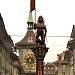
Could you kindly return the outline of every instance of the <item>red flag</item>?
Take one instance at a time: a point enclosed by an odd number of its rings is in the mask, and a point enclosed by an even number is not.
[[[30,11],[31,13],[34,9],[35,11],[35,0],[30,0]]]

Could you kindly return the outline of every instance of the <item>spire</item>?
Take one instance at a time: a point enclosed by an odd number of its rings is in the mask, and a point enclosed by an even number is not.
[[[33,21],[32,12],[29,12],[29,15],[27,23],[28,25],[28,30],[32,30],[33,28]]]
[[[33,22],[32,12],[29,12],[28,22]]]

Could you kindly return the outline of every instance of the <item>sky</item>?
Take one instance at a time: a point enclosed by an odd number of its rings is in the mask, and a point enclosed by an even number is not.
[[[70,36],[72,31],[73,26],[75,23],[75,0],[36,0],[36,21],[38,17],[38,16],[42,15],[44,18],[45,24],[47,28],[47,32],[46,43],[47,47],[49,47],[49,49],[45,57],[44,61],[47,62],[52,62],[57,60],[57,54],[59,54],[66,50],[67,43],[70,39],[70,37],[48,37],[51,36]],[[14,43],[16,43],[22,40],[26,33],[27,29],[27,23],[29,14],[30,6],[30,0],[0,0],[0,12],[2,16],[4,21],[5,27],[9,35],[11,35],[11,39],[12,38]],[[33,21],[34,19],[34,15],[35,11],[32,12],[33,16]],[[14,35],[21,35],[19,36],[12,36]]]

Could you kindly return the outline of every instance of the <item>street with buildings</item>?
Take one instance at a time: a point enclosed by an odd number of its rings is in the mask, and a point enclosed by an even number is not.
[[[36,69],[37,71],[36,66],[37,66],[36,63],[38,60],[42,60],[40,59],[36,60],[36,58],[37,54],[35,57],[35,55],[31,48],[35,46],[36,44],[36,40],[35,36],[36,37],[33,30],[33,24],[32,13],[29,13],[29,17],[27,22],[28,26],[27,28],[27,32],[24,38],[20,41],[15,44],[15,47],[13,41],[14,40],[12,40],[10,35],[7,33],[4,23],[3,19],[0,13],[0,75],[36,75]],[[71,75],[75,75],[75,25],[73,25],[72,32],[71,31],[70,41],[69,39],[66,43],[67,45],[66,50],[59,54],[57,54],[58,59],[56,60],[58,61],[50,62],[45,63],[44,61],[42,67],[44,72],[43,75]],[[19,51],[19,56],[18,56],[13,52],[17,52],[16,51],[17,48]],[[37,73],[39,74],[37,75],[42,75],[42,74]],[[42,63],[39,61],[40,62],[39,65],[41,66],[40,64]],[[41,68],[39,67],[38,67],[39,69]]]

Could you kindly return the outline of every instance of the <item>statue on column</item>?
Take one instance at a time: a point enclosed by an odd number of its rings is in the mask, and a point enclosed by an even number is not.
[[[44,20],[42,16],[39,16],[38,20],[37,20],[37,23],[34,24],[34,30],[38,30],[36,31],[36,43],[37,45],[45,45],[45,37],[46,37],[46,32],[48,31],[46,30],[46,25],[44,25]],[[39,38],[39,37],[41,37]],[[42,38],[40,39],[40,38]]]

